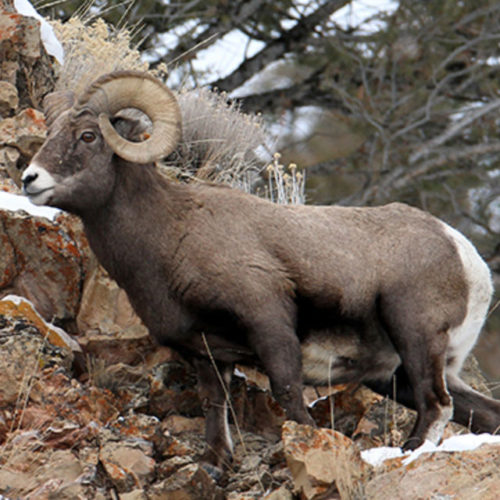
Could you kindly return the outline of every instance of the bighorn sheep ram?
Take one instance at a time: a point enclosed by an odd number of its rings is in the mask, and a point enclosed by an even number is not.
[[[396,396],[418,411],[418,419],[404,448],[413,449],[427,439],[438,442],[450,417],[478,432],[495,432],[500,426],[500,402],[477,393],[459,379],[459,372],[482,327],[492,295],[490,271],[471,243],[460,233],[427,213],[400,203],[371,208],[281,206],[232,188],[207,184],[183,184],[166,180],[152,162],[174,151],[181,137],[180,113],[175,96],[149,74],[127,71],[102,76],[79,97],[54,94],[45,99],[49,136],[23,175],[24,190],[33,203],[55,206],[81,216],[90,245],[103,266],[127,293],[136,311],[157,341],[178,349],[196,364],[206,415],[207,461],[220,466],[233,448],[228,430],[225,396],[208,356],[206,344],[227,383],[234,362],[259,362],[269,376],[273,393],[290,418],[302,423],[313,423],[302,401],[302,380],[313,383],[362,381],[380,390],[390,390],[392,375],[400,369]],[[139,108],[152,122],[152,135],[141,143],[139,123],[118,114],[125,108]]]

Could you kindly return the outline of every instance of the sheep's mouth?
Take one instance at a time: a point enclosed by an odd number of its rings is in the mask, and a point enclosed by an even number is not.
[[[49,186],[51,187],[44,188],[36,191],[32,191],[28,189],[24,189],[24,192],[31,202],[37,205],[42,205],[47,204],[50,198],[50,193],[54,190],[54,186]]]
[[[43,193],[53,189],[53,186],[49,186],[51,187],[44,188],[36,191],[34,191],[27,189],[24,190],[25,194],[30,197],[33,196],[37,196]]]

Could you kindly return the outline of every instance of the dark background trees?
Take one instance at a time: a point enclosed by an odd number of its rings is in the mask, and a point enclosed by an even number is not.
[[[153,67],[166,62],[170,72],[170,86],[207,86],[226,91],[230,98],[237,98],[246,112],[263,112],[285,161],[307,168],[308,198],[311,203],[377,204],[398,200],[422,207],[446,220],[472,238],[497,275],[497,289],[500,270],[500,141],[498,135],[500,100],[500,3],[495,0],[356,1],[344,0],[266,0],[100,1],[84,4],[74,1],[55,3],[42,0],[35,4],[41,13],[64,20],[76,12],[85,17],[102,17],[115,26],[129,26],[135,33],[138,46]],[[500,331],[500,319],[490,321],[490,330]],[[487,348],[497,349],[496,360],[500,350],[497,339]]]

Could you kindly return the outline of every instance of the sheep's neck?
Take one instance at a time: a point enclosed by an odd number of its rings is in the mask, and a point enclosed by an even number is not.
[[[163,275],[173,255],[182,230],[182,214],[189,210],[189,200],[185,193],[186,187],[166,181],[154,168],[131,165],[121,169],[112,195],[105,206],[82,216],[89,243],[101,264],[118,283],[126,289],[139,287],[138,281],[151,279],[155,267],[161,266]]]

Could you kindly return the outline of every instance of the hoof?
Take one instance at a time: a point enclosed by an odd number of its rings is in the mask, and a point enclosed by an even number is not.
[[[404,451],[412,451],[420,447],[423,443],[422,439],[417,437],[411,437],[403,444],[402,449]]]
[[[208,474],[214,481],[218,483],[222,478],[224,473],[223,469],[215,465],[205,462],[201,462],[200,465]]]

